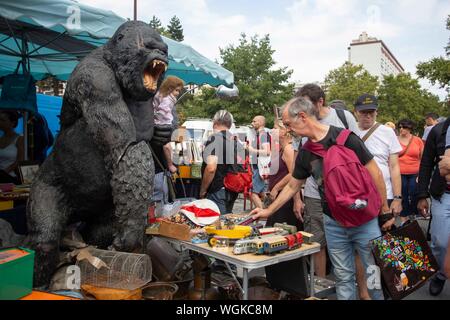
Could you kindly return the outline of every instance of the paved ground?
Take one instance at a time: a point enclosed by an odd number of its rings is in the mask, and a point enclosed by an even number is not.
[[[434,297],[429,294],[428,290],[429,284],[427,283],[416,291],[405,298],[405,300],[450,300],[450,283],[446,283],[443,292],[438,297]],[[243,212],[244,204],[243,200],[241,195],[237,200],[234,207],[233,212],[236,213]],[[428,225],[429,220],[418,219],[419,224],[422,228],[425,234],[426,233]],[[330,299],[335,299],[335,295],[327,297]],[[255,271],[257,275],[262,275],[263,273]],[[249,209],[249,201],[247,201],[247,209]],[[334,278],[331,275],[330,279]],[[252,272],[252,276],[254,275]]]

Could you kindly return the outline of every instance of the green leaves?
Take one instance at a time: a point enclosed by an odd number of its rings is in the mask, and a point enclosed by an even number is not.
[[[364,69],[362,65],[354,65],[346,61],[342,66],[329,72],[325,79],[325,86],[327,93],[327,98],[328,102],[336,99],[345,101],[346,104],[350,111],[353,109],[353,105],[358,97],[362,94],[366,93],[375,95],[378,87],[378,77],[370,75],[369,72]]]
[[[446,106],[440,102],[438,97],[426,90],[422,89],[417,79],[412,78],[409,73],[403,73],[396,76],[385,76],[379,90],[379,112],[378,121],[381,122],[391,121],[396,122],[405,118],[413,120],[417,125],[417,134],[423,133],[424,115],[429,112],[435,112],[442,116],[447,116]]]
[[[450,82],[450,60],[443,57],[438,58],[434,58],[427,62],[418,63],[416,72],[420,78],[428,78],[433,85],[438,84],[442,89],[448,86]]]
[[[172,39],[180,42],[184,40],[183,29],[180,21],[178,17],[174,16],[170,21],[168,27],[167,25],[167,30],[169,34],[170,34]]]
[[[287,84],[292,72],[286,68],[275,68],[276,63],[273,58],[274,51],[271,47],[269,35],[260,38],[256,35],[248,39],[245,34],[241,34],[238,46],[230,45],[225,48],[220,48],[222,66],[234,73],[235,83],[239,90],[239,98],[232,101],[225,101],[215,98],[213,90],[202,90],[202,94],[184,103],[181,108],[184,115],[200,117],[212,117],[217,110],[226,109],[232,113],[238,125],[249,124],[255,115],[265,115],[269,128],[273,123],[273,105],[280,106],[293,96],[293,84]]]
[[[411,119],[417,123],[418,133],[422,134],[424,122],[424,115],[429,112],[435,112],[442,116],[447,116],[448,112],[444,104],[439,102],[439,98],[426,90],[422,89],[417,79],[412,78],[409,73],[403,73],[396,76],[386,76],[379,82],[377,77],[371,75],[360,65],[356,66],[346,62],[340,67],[329,72],[325,80],[325,86],[328,102],[337,99],[345,101],[349,110],[353,112],[353,106],[358,96],[364,93],[368,93],[378,96],[379,107],[378,112],[378,121],[382,123],[391,121],[395,123],[404,118]]]
[[[450,81],[450,59],[449,61],[450,53],[450,37],[448,42],[445,48],[447,57],[443,57],[433,58],[427,62],[422,62],[417,65],[417,70],[416,72],[420,78],[427,78],[433,85],[438,84],[442,88],[446,88],[448,93],[450,89],[449,87]],[[447,30],[450,30],[450,15],[448,15],[446,24]]]
[[[183,29],[180,20],[175,16],[171,19],[167,28],[164,28],[161,23],[160,19],[153,15],[152,19],[149,23],[151,27],[157,31],[160,34],[164,36],[180,42],[184,40]]]

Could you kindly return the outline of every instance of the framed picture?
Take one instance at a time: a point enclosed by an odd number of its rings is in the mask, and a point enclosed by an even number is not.
[[[39,169],[39,163],[35,162],[23,162],[19,163],[18,168],[20,179],[22,184],[27,185],[31,184]]]

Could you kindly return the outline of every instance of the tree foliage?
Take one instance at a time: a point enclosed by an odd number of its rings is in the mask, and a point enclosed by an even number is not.
[[[230,45],[220,51],[220,56],[223,62],[222,66],[234,73],[235,84],[239,90],[239,96],[236,100],[224,101],[215,97],[215,90],[211,88],[203,88],[201,94],[195,96],[183,105],[183,113],[191,116],[202,117],[212,117],[217,110],[226,109],[232,113],[237,124],[249,124],[255,115],[264,115],[267,120],[267,126],[271,126],[273,122],[273,106],[282,104],[293,96],[293,84],[287,84],[292,72],[285,67],[276,68],[273,56],[274,51],[271,47],[269,35],[260,38],[256,35],[249,39],[245,34],[241,34],[238,46]]]
[[[156,30],[159,34],[168,38],[178,41],[182,41],[183,40],[178,40],[174,37],[179,37],[178,33],[174,36],[170,30],[169,31],[170,25],[168,25],[166,29],[162,24],[160,19],[154,15],[153,16],[149,23],[152,28]],[[181,28],[181,37],[183,37],[183,33],[182,35],[183,30],[180,22],[178,19],[179,28]],[[172,24],[172,19],[171,22]]]
[[[152,19],[149,24],[150,24],[151,27],[161,34],[164,32],[165,32],[165,28],[163,27],[161,22],[159,18],[157,18],[154,14],[152,18]]]
[[[180,42],[184,40],[183,29],[180,21],[178,17],[174,16],[173,16],[170,21],[168,26],[167,27],[167,31],[172,39]]]
[[[439,98],[421,87],[417,79],[413,78],[409,73],[402,73],[396,76],[392,75],[383,77],[380,84],[377,77],[371,75],[360,65],[356,66],[347,62],[340,67],[329,72],[325,80],[325,86],[328,102],[335,99],[344,100],[350,112],[354,110],[353,106],[358,96],[364,93],[368,93],[377,96],[379,100],[378,121],[383,123],[389,121],[397,122],[403,118],[407,118],[416,122],[420,133],[424,124],[424,115],[429,112],[435,112],[442,116],[447,116],[448,112],[444,104],[439,102]]]
[[[327,92],[327,98],[328,102],[336,99],[343,100],[351,111],[353,109],[353,105],[358,97],[360,95],[364,93],[375,94],[378,87],[378,77],[370,75],[368,71],[364,69],[362,65],[354,65],[349,62],[345,62],[342,66],[329,72],[325,79],[325,88]]]
[[[442,88],[446,88],[449,93],[450,75],[450,38],[445,49],[446,51],[446,57],[442,57],[433,58],[426,62],[422,62],[417,65],[417,73],[419,77],[429,79],[432,84],[438,84]],[[447,30],[450,30],[450,14],[447,18]]]
[[[391,121],[396,122],[405,118],[413,120],[417,124],[418,132],[421,133],[424,122],[424,115],[429,112],[435,112],[445,117],[447,114],[445,105],[439,101],[439,97],[430,93],[428,90],[422,89],[417,79],[412,78],[409,73],[403,73],[396,76],[391,75],[385,76],[379,90],[379,113],[378,120],[381,122]]]

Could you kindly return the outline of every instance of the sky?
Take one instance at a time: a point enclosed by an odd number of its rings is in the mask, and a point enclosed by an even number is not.
[[[274,55],[278,67],[287,67],[293,71],[291,81],[304,83],[317,81],[322,82],[329,71],[342,65],[348,58],[348,47],[352,40],[357,38],[364,30],[371,36],[383,41],[406,70],[415,75],[415,67],[418,62],[444,55],[450,32],[445,28],[447,15],[450,14],[450,0],[375,0],[371,1],[343,0],[176,0],[138,0],[138,20],[149,22],[155,14],[165,27],[175,14],[180,20],[183,28],[186,43],[211,60],[220,60],[219,48],[224,48],[230,45],[237,45],[241,33],[251,36],[269,34]],[[133,18],[133,0],[77,0],[92,6],[110,10],[125,18]],[[421,85],[444,99],[445,91],[424,80],[420,80]]]

